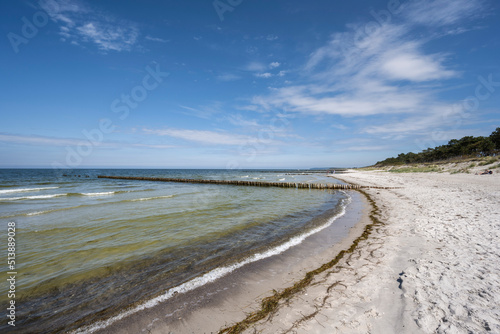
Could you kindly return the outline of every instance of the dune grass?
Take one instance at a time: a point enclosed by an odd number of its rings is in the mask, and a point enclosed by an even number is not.
[[[388,170],[389,172],[396,173],[415,173],[436,172],[440,172],[443,170],[442,169],[434,165],[430,166],[414,167],[406,167],[396,168]]]
[[[495,163],[498,159],[498,157],[491,157],[489,158],[484,161],[480,163],[479,162],[479,166],[484,166],[489,165]]]

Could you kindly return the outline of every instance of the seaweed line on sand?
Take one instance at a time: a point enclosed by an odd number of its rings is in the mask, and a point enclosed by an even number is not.
[[[374,228],[385,225],[378,217],[380,212],[378,207],[373,199],[364,191],[357,189],[360,193],[364,195],[371,206],[371,210],[369,216],[371,223],[365,226],[363,233],[355,239],[348,249],[340,251],[335,258],[316,269],[308,272],[302,279],[291,286],[279,291],[273,290],[273,294],[265,298],[261,301],[261,309],[248,314],[246,318],[239,322],[228,327],[222,329],[217,333],[222,334],[226,333],[233,334],[240,333],[259,321],[267,317],[272,317],[279,307],[281,302],[287,302],[297,294],[312,283],[315,277],[338,264],[346,254],[352,254],[358,247],[361,242],[369,238]],[[315,314],[304,316],[309,319],[320,311],[316,310]]]

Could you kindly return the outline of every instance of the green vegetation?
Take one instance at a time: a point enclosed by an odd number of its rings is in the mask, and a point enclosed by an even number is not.
[[[446,145],[442,145],[434,148],[429,148],[419,153],[410,152],[405,154],[401,153],[396,157],[388,158],[375,164],[375,167],[391,166],[416,163],[427,163],[452,159],[454,158],[475,157],[482,157],[496,155],[500,153],[500,126],[488,137],[479,137],[467,136],[460,139],[452,139]],[[486,161],[492,161],[491,163],[498,161],[496,157]]]
[[[440,172],[443,170],[442,169],[436,166],[432,165],[433,166],[415,167],[403,167],[401,168],[388,170],[389,172],[396,173],[412,173],[431,172]]]
[[[492,157],[480,163],[479,166],[483,166],[488,165],[495,163],[498,159],[497,157]]]
[[[459,169],[451,170],[450,173],[451,174],[463,173],[470,174],[470,171],[466,168],[461,168],[463,169]]]

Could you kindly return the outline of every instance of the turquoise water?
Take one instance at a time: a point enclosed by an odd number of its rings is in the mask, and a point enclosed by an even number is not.
[[[196,278],[199,286],[216,268],[232,268],[259,254],[274,254],[292,239],[318,227],[312,223],[312,217],[329,212],[333,215],[340,210],[347,197],[344,192],[301,189],[248,187],[220,185],[96,179],[97,175],[107,175],[300,182],[336,182],[320,174],[300,175],[279,171],[173,170],[82,170],[68,171],[63,175],[50,170],[0,170],[0,221],[7,236],[7,222],[16,222],[16,302],[19,307],[16,314],[16,330],[20,332],[58,332],[79,328],[119,314],[128,308],[146,303]],[[6,304],[8,285],[3,284],[0,293],[2,304]],[[7,258],[7,245],[3,242],[0,247],[3,255]],[[7,325],[3,321],[0,330]]]

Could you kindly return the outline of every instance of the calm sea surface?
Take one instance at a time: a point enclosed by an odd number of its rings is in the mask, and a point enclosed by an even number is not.
[[[167,183],[97,179],[96,175],[108,175],[302,182],[332,183],[337,181],[319,174],[300,175],[293,171],[161,170],[84,170],[68,171],[66,176],[51,170],[0,170],[0,221],[5,241],[7,237],[7,223],[16,223],[16,332],[62,332],[98,323],[128,311],[166,300],[173,293],[188,290],[217,278],[245,264],[280,252],[300,242],[307,235],[322,227],[313,217],[330,212],[332,218],[343,210],[349,198],[345,192],[282,188],[270,188],[201,184]],[[0,301],[3,306],[8,304],[8,286],[4,278],[0,287]],[[0,331],[7,328],[5,307],[2,307]],[[0,244],[3,259],[7,260],[7,243]]]

